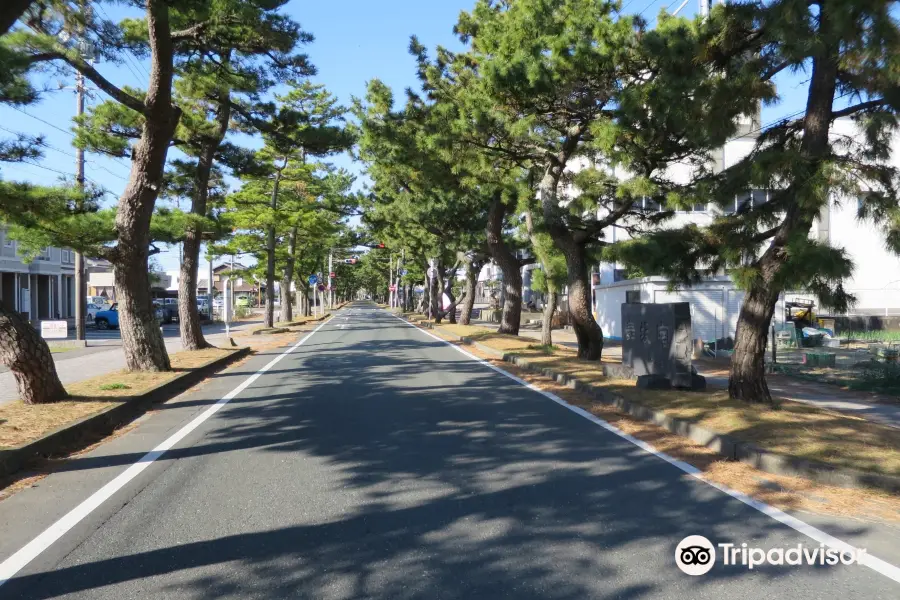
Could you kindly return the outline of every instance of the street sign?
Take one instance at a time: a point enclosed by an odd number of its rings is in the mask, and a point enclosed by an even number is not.
[[[321,292],[326,290],[326,286],[325,285],[320,283],[317,289]]]
[[[408,270],[407,269],[403,269],[400,271],[400,275],[402,276],[406,276],[408,274]]]
[[[336,273],[335,272],[331,272],[330,275],[331,278],[335,278],[336,277]]]
[[[397,287],[396,285],[390,285],[389,290],[392,292],[396,291]]]
[[[310,285],[314,285],[317,283],[318,279],[319,278],[315,275],[311,275],[308,277],[308,281]]]
[[[41,337],[47,339],[65,339],[68,335],[68,326],[67,321],[63,320],[57,321],[41,321]]]

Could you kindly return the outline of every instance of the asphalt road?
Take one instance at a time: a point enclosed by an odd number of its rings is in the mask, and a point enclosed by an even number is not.
[[[48,546],[0,588],[1,598],[309,598],[314,599],[669,598],[899,598],[900,584],[864,566],[728,567],[718,562],[709,574],[693,578],[675,568],[674,547],[687,535],[765,548],[819,544],[743,503],[681,472],[676,467],[366,303],[343,311],[153,462],[143,455],[270,362],[277,353],[255,357],[143,419],[135,430],[74,460],[67,469],[0,503],[0,562],[138,460],[147,467]],[[860,537],[870,525],[859,523],[852,529],[828,531],[839,537]]]

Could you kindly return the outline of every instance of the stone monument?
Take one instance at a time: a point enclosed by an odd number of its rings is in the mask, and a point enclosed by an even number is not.
[[[705,389],[705,379],[697,374],[691,363],[692,357],[692,338],[690,304],[686,302],[679,303],[655,304],[628,303],[622,304],[623,341],[622,346],[623,365],[633,368],[639,387],[651,389],[667,389],[671,387],[690,389]]]

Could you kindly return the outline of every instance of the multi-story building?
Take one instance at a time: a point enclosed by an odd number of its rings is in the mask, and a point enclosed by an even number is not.
[[[75,310],[74,251],[66,248],[48,247],[31,262],[25,263],[18,251],[17,242],[8,237],[6,228],[0,225],[0,299],[7,308],[11,308],[33,323],[43,320],[66,319],[74,319]]]
[[[845,282],[844,289],[856,296],[857,303],[848,315],[900,316],[900,258],[887,248],[884,234],[876,225],[856,218],[860,199],[835,192],[816,220],[810,233],[811,237],[846,250],[855,265],[853,276]],[[646,303],[686,301],[692,304],[692,318],[696,336],[706,339],[733,338],[744,294],[728,277],[721,274],[689,289],[668,290],[668,280],[656,276],[629,281],[622,264],[605,263],[598,265],[600,283],[594,287],[596,317],[606,335],[615,339],[621,336],[620,314],[622,302],[642,302]],[[708,225],[723,208],[716,206],[697,205],[690,210],[677,213],[663,227],[680,227],[690,223]],[[717,158],[720,167],[728,168],[747,156],[755,145],[755,138],[747,136],[732,140],[722,148]],[[743,203],[765,203],[768,197],[767,190],[749,190],[735,198],[734,206],[724,208],[725,212],[734,212]],[[850,119],[839,119],[833,124],[832,135],[845,137],[859,135]],[[605,240],[612,242],[628,239],[630,235],[623,228],[613,226],[604,231]],[[900,165],[900,136],[895,136],[893,146],[896,150],[892,159],[894,166]],[[816,299],[801,291],[783,293],[781,302],[798,297]],[[780,322],[784,317],[783,306],[776,308],[775,320]],[[656,206],[646,205],[645,210],[659,210]],[[818,310],[829,310],[816,301]],[[689,174],[686,169],[682,174],[686,180]]]

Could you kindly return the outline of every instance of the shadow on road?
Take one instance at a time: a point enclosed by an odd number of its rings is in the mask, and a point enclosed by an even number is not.
[[[225,407],[199,444],[167,452],[164,461],[243,451],[308,458],[341,480],[342,494],[354,494],[353,509],[310,523],[296,522],[268,530],[242,532],[146,549],[136,540],[132,553],[64,567],[50,573],[17,578],[2,589],[13,597],[50,598],[82,591],[87,598],[104,586],[154,577],[143,584],[157,593],[194,597],[349,598],[544,598],[578,600],[586,598],[719,597],[725,583],[747,597],[759,596],[768,586],[787,582],[779,566],[748,571],[716,567],[709,576],[687,579],[673,565],[674,546],[686,535],[701,534],[715,541],[750,542],[749,536],[787,545],[802,541],[782,526],[734,500],[683,475],[669,465],[495,373],[452,352],[420,352],[443,344],[421,339],[364,342],[330,348],[329,343],[302,360],[284,359],[275,370]],[[855,567],[807,569],[799,585],[770,588],[770,597],[817,597],[802,581],[822,581]],[[69,470],[135,462],[137,455],[72,459]],[[834,534],[861,534],[863,527]],[[286,475],[275,463],[272,476]],[[240,380],[246,371],[224,375]]]

